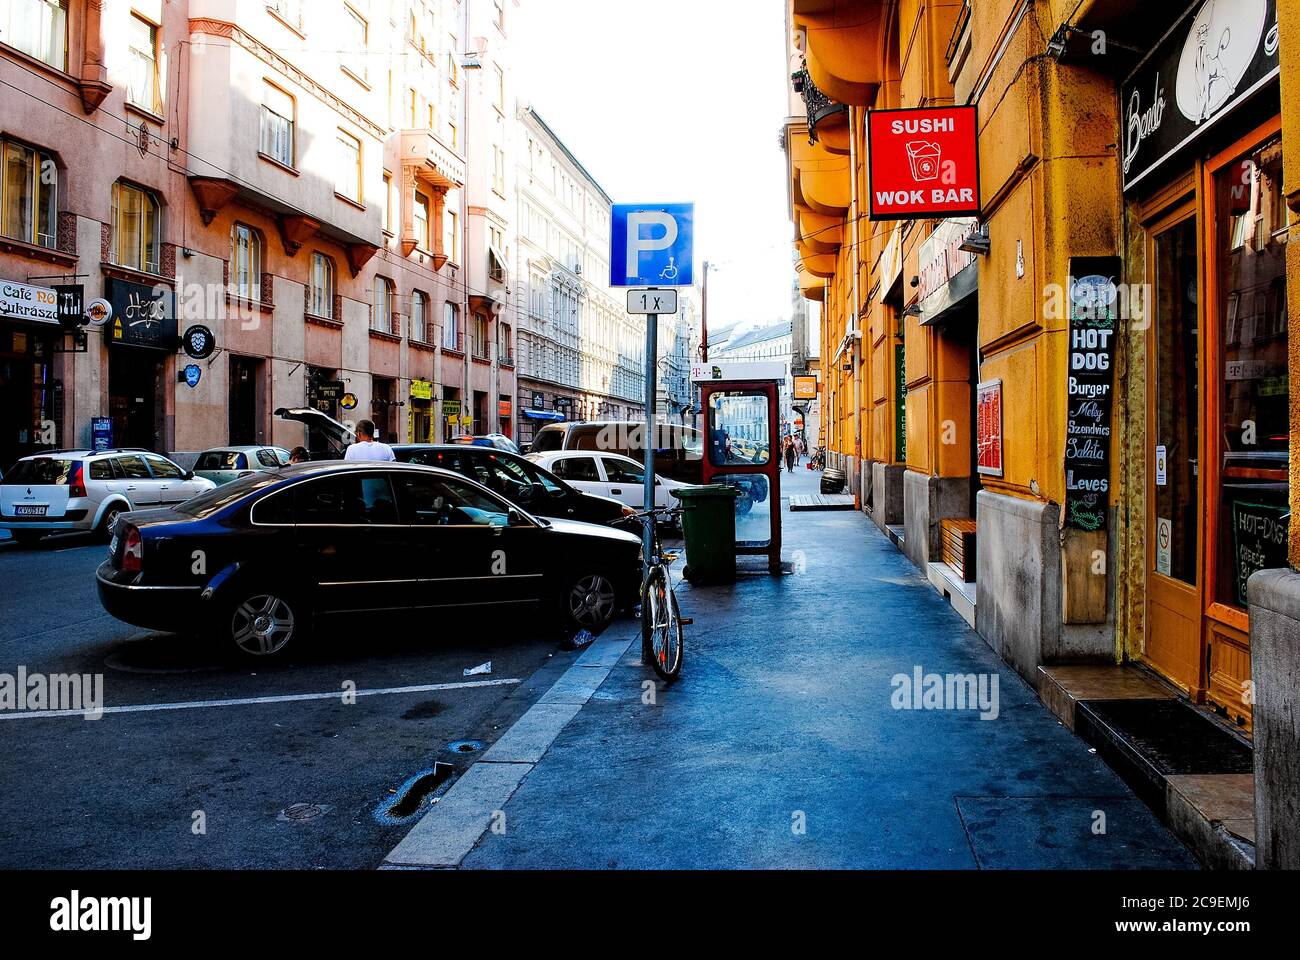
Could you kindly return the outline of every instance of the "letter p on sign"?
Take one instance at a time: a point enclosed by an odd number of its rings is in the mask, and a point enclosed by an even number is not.
[[[612,213],[610,272],[610,286],[643,286],[652,287],[687,286],[692,283],[693,249],[693,203],[675,204],[615,204]]]

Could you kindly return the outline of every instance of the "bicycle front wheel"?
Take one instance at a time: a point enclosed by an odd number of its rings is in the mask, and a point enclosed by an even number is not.
[[[642,601],[642,624],[643,656],[648,659],[658,675],[665,680],[672,680],[680,673],[684,652],[684,639],[679,607],[665,571],[661,566],[651,570],[643,588]]]

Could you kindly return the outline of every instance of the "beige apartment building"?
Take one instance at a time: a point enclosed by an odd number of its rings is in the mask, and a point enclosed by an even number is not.
[[[518,110],[516,140],[520,148],[517,173],[519,239],[517,257],[518,294],[514,306],[518,318],[520,423],[520,444],[530,443],[538,427],[548,422],[637,419],[644,416],[644,328],[626,314],[626,305],[608,287],[612,199],[531,106]]]

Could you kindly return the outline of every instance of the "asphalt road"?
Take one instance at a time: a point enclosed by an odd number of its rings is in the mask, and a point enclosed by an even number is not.
[[[476,754],[449,751],[452,742],[475,739],[489,746],[577,656],[535,625],[486,617],[450,625],[441,617],[337,623],[320,632],[309,650],[281,664],[248,664],[194,639],[159,634],[122,624],[102,612],[92,577],[107,548],[84,538],[64,537],[27,551],[0,543],[0,578],[7,596],[0,614],[0,674],[102,674],[106,715],[97,720],[0,711],[0,868],[31,867],[91,868],[367,868],[374,867],[411,826],[409,822],[383,825],[375,814],[405,782],[442,760],[463,769]],[[159,705],[312,695],[338,697],[160,709]],[[414,686],[519,681],[447,690],[367,693]],[[464,670],[491,660],[492,674],[464,677]],[[285,815],[294,804],[312,805],[305,820]],[[136,712],[110,712],[125,705],[146,707]],[[361,694],[344,703],[346,688]]]

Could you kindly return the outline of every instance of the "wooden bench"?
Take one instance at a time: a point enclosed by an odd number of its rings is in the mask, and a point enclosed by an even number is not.
[[[974,582],[976,578],[976,521],[972,519],[942,519],[941,524],[941,561],[953,569],[964,582]]]

